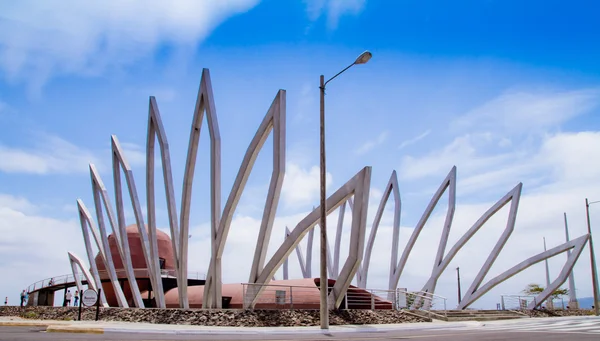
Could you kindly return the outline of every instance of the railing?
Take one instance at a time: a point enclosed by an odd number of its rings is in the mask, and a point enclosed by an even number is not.
[[[407,308],[413,310],[425,311],[430,318],[433,315],[441,315],[447,318],[447,298],[432,293],[420,291],[416,292],[408,291],[404,289],[398,289],[394,292],[396,296],[395,301],[398,309],[405,309]],[[437,311],[439,312],[432,312]]]
[[[410,292],[400,289],[394,291],[386,290],[355,288],[349,288],[341,308],[352,309],[390,310],[413,309],[427,311],[429,316],[433,314],[446,316],[447,305],[445,297],[428,293]],[[251,308],[251,297],[263,287],[262,292],[256,297],[255,308],[266,309],[316,309],[320,300],[320,292],[317,286],[266,285],[250,283],[242,283],[243,289],[243,309]],[[418,297],[422,302],[419,308],[411,307]],[[433,310],[441,310],[437,313],[430,312]],[[332,287],[328,287],[330,292]]]
[[[75,282],[75,280],[72,274],[67,274],[65,275],[56,276],[38,281],[28,286],[27,291],[29,293],[49,287],[71,284]],[[134,269],[134,276],[137,278],[148,278],[148,272],[146,268]],[[188,279],[205,280],[205,274],[198,272],[188,272]],[[175,278],[175,270],[161,270],[161,275],[164,277],[171,277]],[[116,270],[117,278],[127,278],[125,270],[121,269]],[[101,279],[105,279],[109,278],[107,270],[103,270],[98,272]],[[81,273],[80,276],[81,280],[85,282],[85,277]]]
[[[532,295],[501,295],[501,301],[500,305],[502,310],[528,310],[529,303],[536,302],[536,296]],[[563,298],[559,299],[549,299],[541,303],[547,308],[558,309],[566,309],[567,307]]]
[[[27,287],[27,292],[29,293],[45,288],[63,284],[66,284],[74,282],[74,278],[72,274],[65,274],[67,275],[62,275],[44,279],[36,282]]]

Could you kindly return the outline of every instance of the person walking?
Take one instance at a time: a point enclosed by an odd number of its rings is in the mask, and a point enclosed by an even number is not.
[[[78,306],[79,292],[77,289],[74,295],[74,306]]]
[[[23,290],[20,295],[20,306],[23,307],[25,300],[25,290]]]
[[[66,297],[65,295],[66,301],[66,306],[70,306],[72,295],[70,292],[70,290],[67,290]]]

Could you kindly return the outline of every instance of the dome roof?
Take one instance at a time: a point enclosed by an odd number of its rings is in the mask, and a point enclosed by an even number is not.
[[[139,230],[136,224],[133,224],[126,227],[128,241],[133,267],[135,269],[141,269],[146,268],[146,264],[143,251]],[[157,229],[156,234],[159,258],[164,259],[164,269],[174,269],[174,254],[171,239],[169,235],[161,230]],[[113,233],[108,236],[108,240],[114,265],[117,270],[124,268],[120,255],[118,251],[116,239]],[[99,254],[97,254],[95,260],[99,270],[105,270],[105,266]],[[146,232],[148,232],[148,228],[146,224]]]

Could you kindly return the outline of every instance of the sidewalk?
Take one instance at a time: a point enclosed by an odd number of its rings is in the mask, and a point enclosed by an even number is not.
[[[222,327],[212,326],[178,325],[105,321],[70,321],[36,320],[23,319],[18,317],[0,317],[0,326],[16,326],[45,327],[47,332],[91,333],[96,334],[125,332],[130,333],[182,334],[245,334],[249,335],[268,334],[313,333],[323,333],[319,326],[301,327]],[[422,330],[445,329],[480,326],[481,323],[472,321],[464,322],[449,322],[435,321],[433,322],[392,324],[370,325],[354,325],[330,326],[328,333],[374,332],[392,330]]]

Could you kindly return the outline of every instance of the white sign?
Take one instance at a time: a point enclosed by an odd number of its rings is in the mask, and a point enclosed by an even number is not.
[[[88,289],[83,292],[81,299],[81,302],[86,306],[93,306],[97,303],[98,296],[95,290],[92,289]]]

